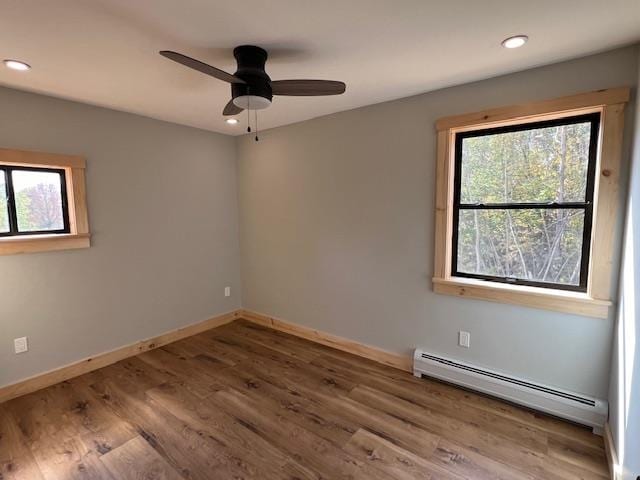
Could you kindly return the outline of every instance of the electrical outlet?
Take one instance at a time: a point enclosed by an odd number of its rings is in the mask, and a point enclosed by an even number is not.
[[[231,295],[231,287],[225,287],[224,292],[225,297],[230,297]]]
[[[471,347],[470,346],[470,332],[460,331],[459,334],[459,346],[467,348]]]
[[[23,353],[28,351],[28,344],[27,337],[22,337],[14,339],[14,346],[15,352],[16,354]]]

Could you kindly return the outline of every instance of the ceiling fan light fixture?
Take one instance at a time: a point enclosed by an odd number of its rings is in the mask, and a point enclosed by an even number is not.
[[[261,96],[253,95],[241,95],[234,98],[233,102],[236,106],[245,110],[262,110],[268,108],[272,102],[267,98]]]
[[[235,118],[229,118],[225,120],[226,123],[230,125],[237,125],[239,122],[239,120]]]
[[[528,41],[528,35],[515,35],[517,36],[512,36],[505,39],[501,43],[503,47],[509,49],[513,49],[521,47]]]
[[[16,60],[10,59],[6,59],[3,61],[6,67],[14,70],[21,71],[26,71],[31,69],[31,66],[29,64]]]

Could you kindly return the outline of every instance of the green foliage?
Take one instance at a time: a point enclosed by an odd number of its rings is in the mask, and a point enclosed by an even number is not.
[[[31,197],[28,190],[24,190],[16,194],[16,210],[18,222],[18,227],[20,231],[25,231],[34,230],[34,224],[31,213]]]
[[[577,201],[585,201],[590,133],[590,123],[579,124],[467,138],[463,142],[461,180],[461,203],[541,203]],[[551,209],[528,209],[514,210],[499,209],[495,210],[461,210],[458,235],[458,270],[462,272],[577,285],[579,281],[584,215],[583,210]]]
[[[18,228],[20,232],[37,231],[58,230],[63,228],[62,207],[62,200],[59,186],[54,184],[38,183],[16,192],[15,200]],[[0,177],[0,232],[10,232],[8,214],[7,195],[4,177]]]

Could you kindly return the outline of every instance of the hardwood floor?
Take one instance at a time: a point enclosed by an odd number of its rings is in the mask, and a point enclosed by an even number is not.
[[[111,480],[312,479],[510,479],[608,479],[603,440],[581,427],[433,381],[417,379],[407,373],[241,320],[138,356],[0,405],[0,480],[107,479]]]

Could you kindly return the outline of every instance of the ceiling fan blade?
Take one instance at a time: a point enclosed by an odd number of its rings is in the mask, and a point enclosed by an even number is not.
[[[313,96],[336,95],[344,93],[346,89],[345,83],[339,81],[321,80],[279,80],[271,82],[272,93],[275,95],[302,96]]]
[[[160,55],[172,60],[183,65],[226,82],[231,83],[238,83],[243,84],[247,82],[235,76],[217,68],[192,58],[176,52],[170,51],[159,51]]]
[[[244,109],[241,108],[237,106],[233,103],[233,99],[228,102],[224,108],[223,113],[224,116],[229,116],[236,115],[242,112]]]

